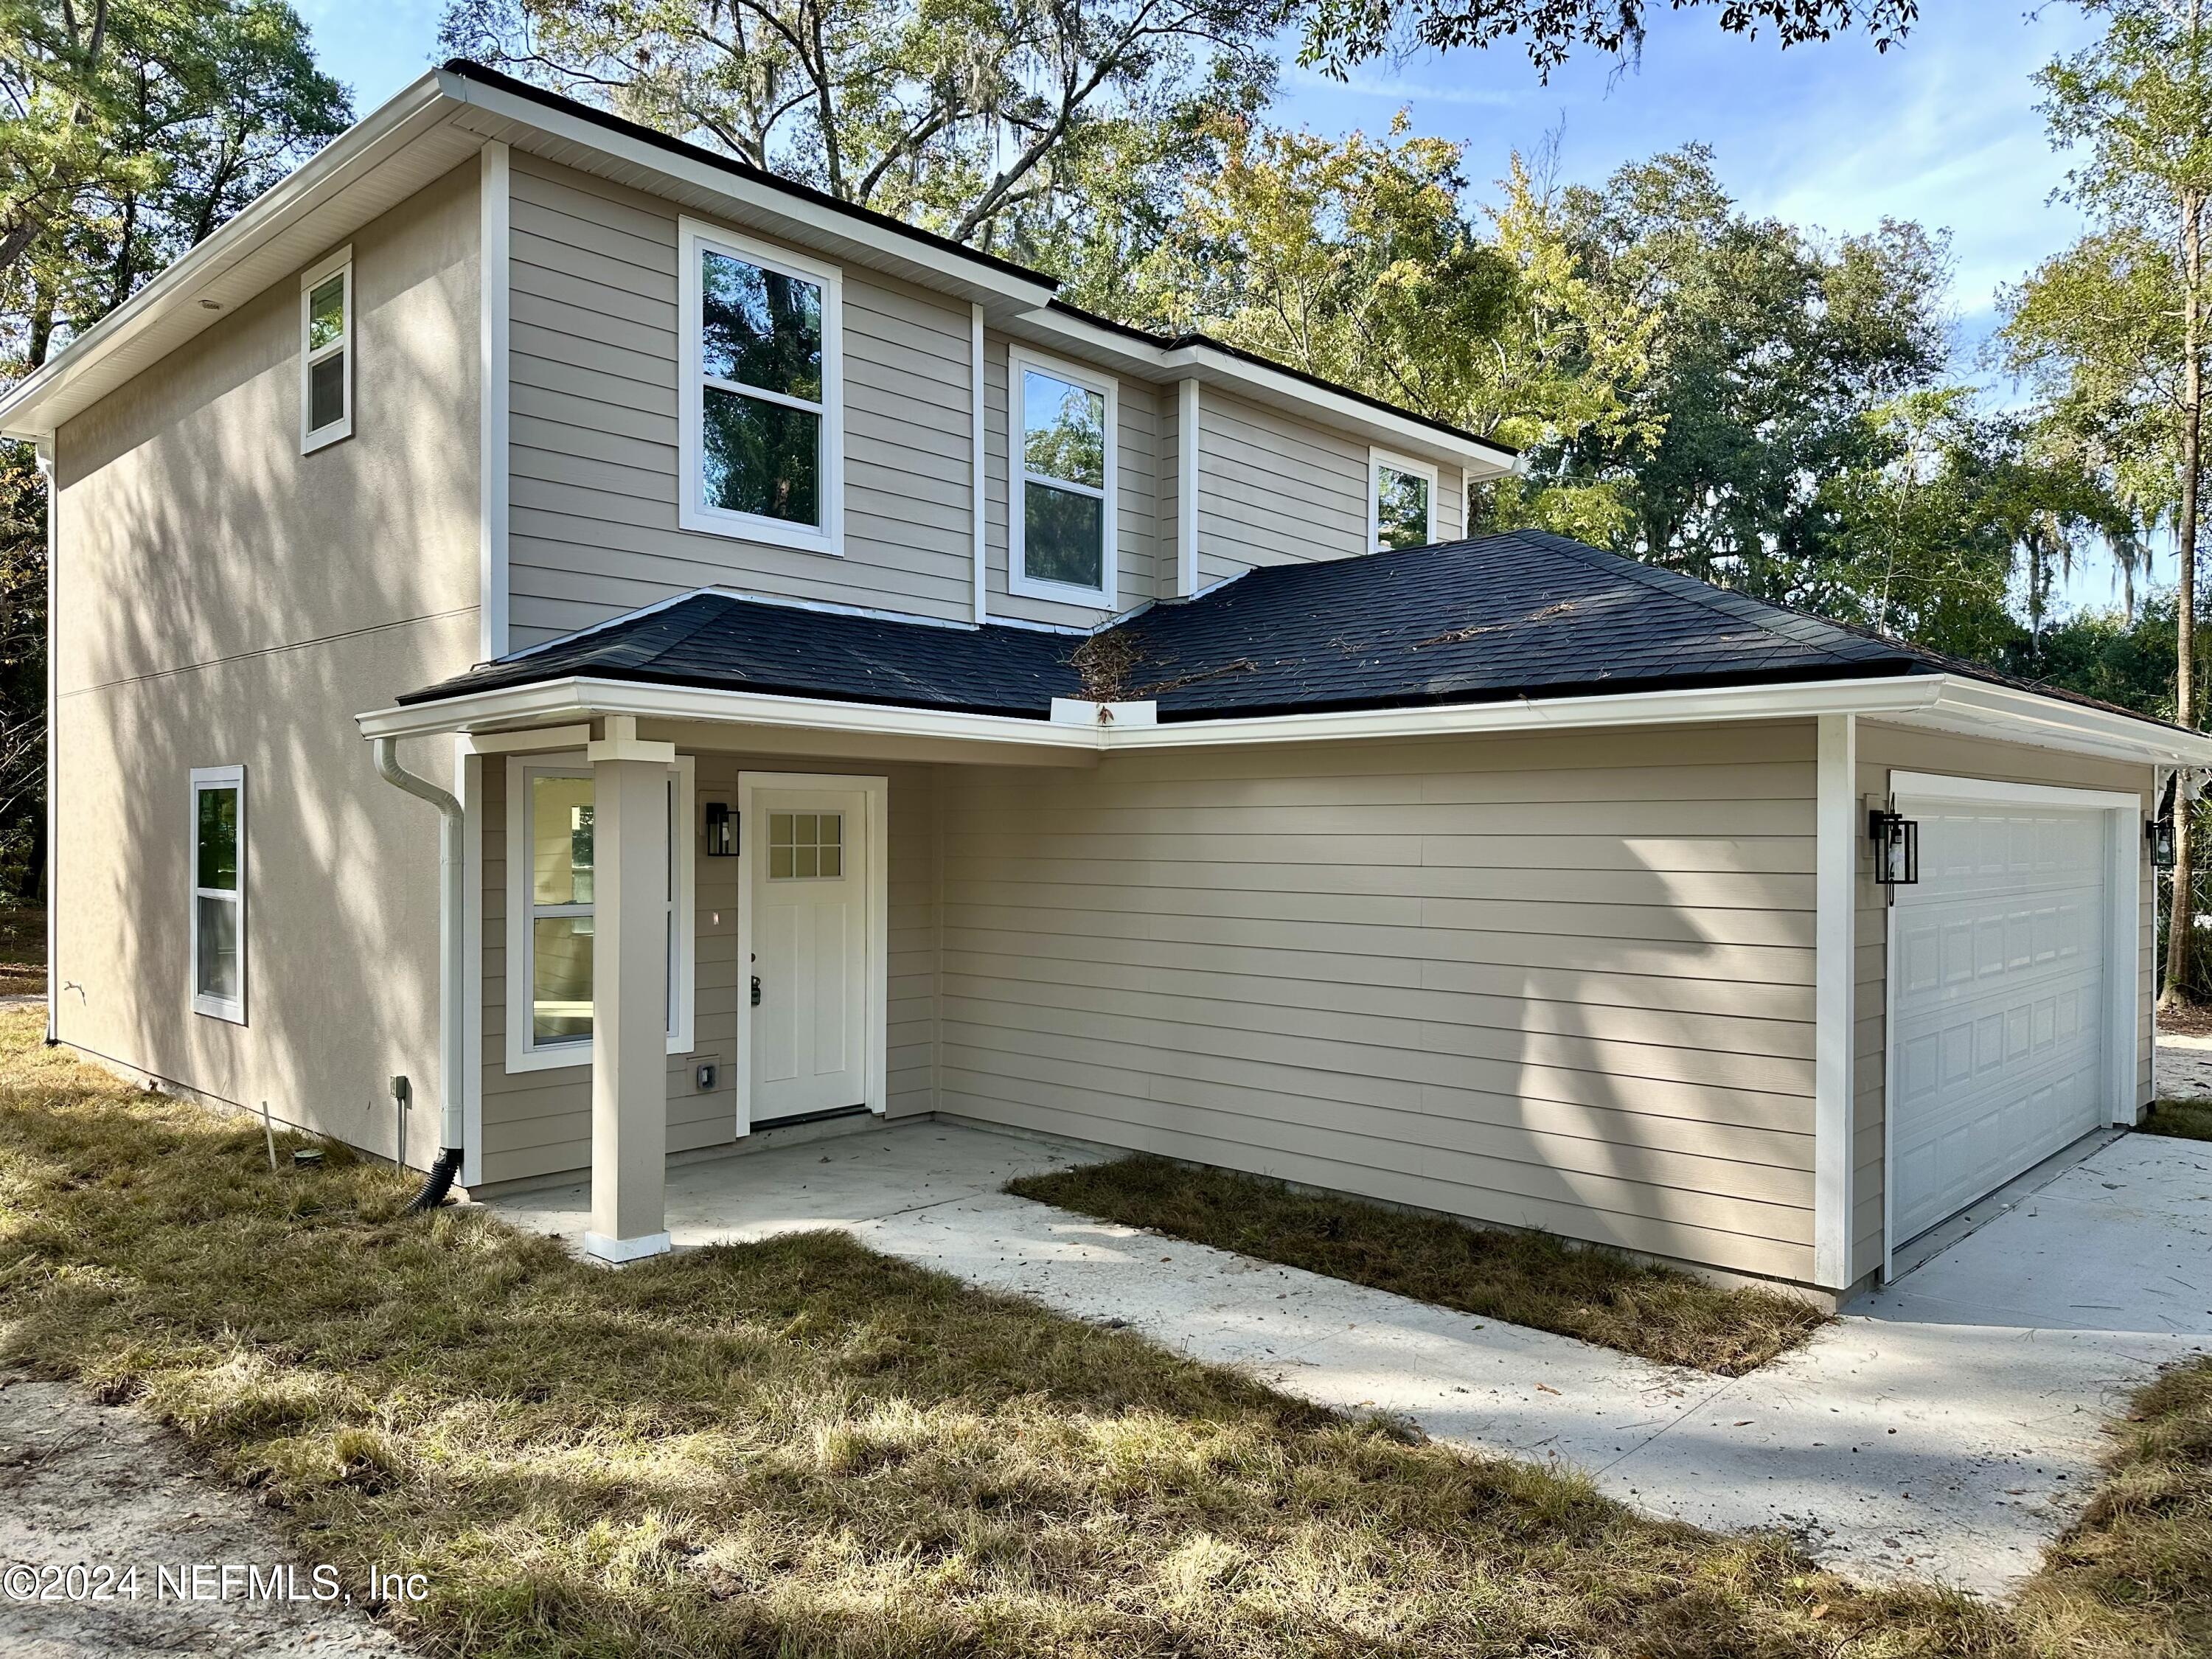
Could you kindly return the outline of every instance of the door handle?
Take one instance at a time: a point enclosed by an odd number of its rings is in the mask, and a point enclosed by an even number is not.
[[[762,1004],[762,984],[760,977],[753,975],[750,978],[750,1006],[757,1007]]]

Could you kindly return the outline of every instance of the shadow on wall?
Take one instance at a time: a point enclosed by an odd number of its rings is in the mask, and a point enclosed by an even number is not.
[[[296,283],[284,280],[62,432],[58,884],[64,1039],[208,1093],[392,1154],[397,1129],[389,1075],[404,1071],[416,1085],[409,1157],[422,1164],[437,1142],[437,817],[380,781],[351,718],[411,685],[465,668],[477,648],[476,167],[472,161],[356,235],[355,435],[301,457]],[[246,768],[246,1025],[241,1028],[191,1010],[189,772],[218,763]],[[450,746],[442,740],[404,745],[403,763],[436,780],[451,776]]]

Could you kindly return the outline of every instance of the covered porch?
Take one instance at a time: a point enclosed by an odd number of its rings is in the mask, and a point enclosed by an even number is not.
[[[972,769],[1087,767],[1097,763],[1095,734],[1069,723],[1022,722],[1015,732],[840,730],[838,706],[720,708],[704,719],[697,704],[732,694],[687,692],[688,710],[658,687],[571,684],[542,715],[451,702],[385,714],[374,736],[450,741],[461,863],[448,1014],[461,1030],[449,1091],[462,1184],[493,1194],[587,1171],[585,1252],[613,1264],[658,1255],[682,1241],[690,1164],[747,1146],[926,1116],[937,1107],[939,817],[953,778]]]

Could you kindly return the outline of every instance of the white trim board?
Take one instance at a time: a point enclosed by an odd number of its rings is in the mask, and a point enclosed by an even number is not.
[[[2132,1127],[2137,1112],[2142,879],[2145,859],[2142,797],[2120,792],[2026,784],[1893,769],[1887,776],[1890,800],[2100,811],[2106,820],[2105,1028],[2103,1045],[2108,1123]],[[1897,927],[1886,921],[1882,1096],[1883,1233],[1881,1272],[1885,1282],[1892,1278],[1898,1246],[1911,1242],[1895,1237],[1893,1113],[1890,1091],[1897,1072]]]
[[[482,148],[479,171],[479,373],[480,657],[491,661],[507,653],[511,585],[508,572],[510,439],[510,258],[511,240],[510,153],[507,143],[491,140]]]
[[[741,1139],[751,1133],[751,1007],[749,984],[752,970],[752,862],[763,839],[753,797],[761,790],[842,790],[860,792],[866,798],[866,1014],[868,1028],[864,1104],[878,1117],[887,1111],[888,1042],[888,779],[884,775],[740,771],[736,789],[738,844],[736,875],[738,896],[736,951],[739,971],[737,1001],[734,1136]]]
[[[2170,730],[2135,718],[1945,676],[1929,675],[1698,690],[1620,693],[1368,711],[1334,712],[1079,729],[1024,717],[922,709],[574,676],[361,714],[356,721],[363,738],[398,737],[570,721],[608,714],[1019,746],[1107,750],[1407,738],[1780,720],[1850,712],[1900,725],[1993,737],[2065,752],[2197,766],[2212,764],[2212,735]]]
[[[1856,1025],[1855,1011],[1856,887],[1863,828],[1858,823],[1856,788],[1856,716],[1844,713],[1821,714],[1817,722],[1815,781],[1815,1006],[1814,1281],[1825,1287],[1841,1290],[1850,1282]]]

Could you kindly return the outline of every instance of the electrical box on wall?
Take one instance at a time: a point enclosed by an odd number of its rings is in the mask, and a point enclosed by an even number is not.
[[[710,1091],[716,1085],[717,1066],[711,1063],[702,1063],[696,1067],[696,1086],[701,1091]]]

